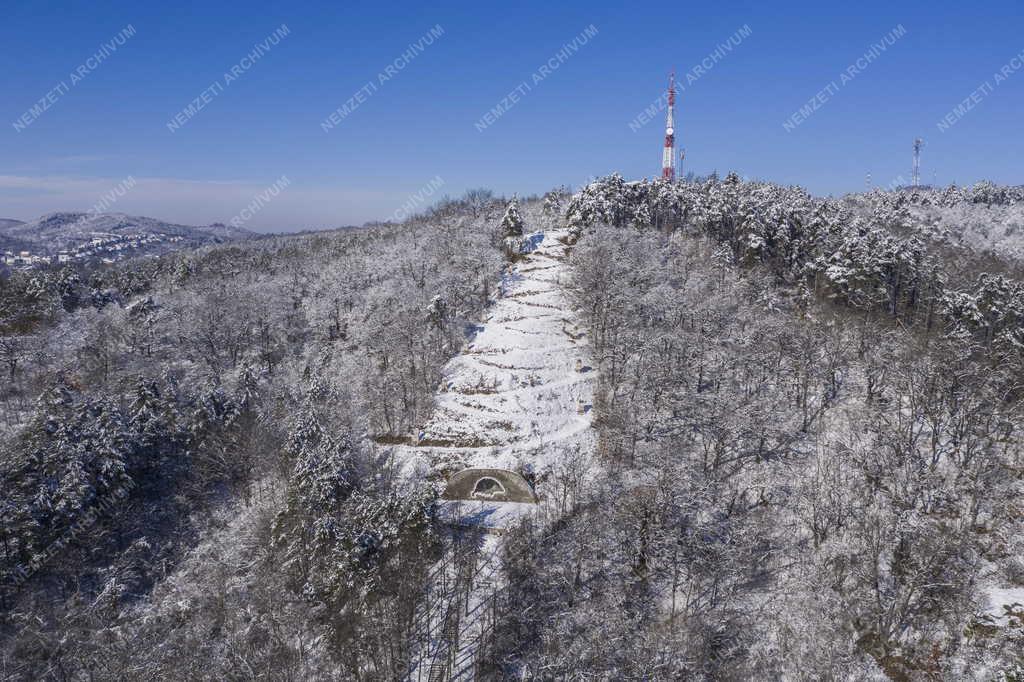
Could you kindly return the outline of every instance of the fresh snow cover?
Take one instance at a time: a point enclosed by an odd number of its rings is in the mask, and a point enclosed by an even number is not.
[[[501,530],[508,527],[520,518],[536,509],[536,505],[532,503],[503,502],[479,500],[468,501],[464,500],[446,500],[441,503],[438,516],[443,523],[456,527],[471,527],[491,531]]]
[[[440,520],[450,525],[453,531],[445,538],[445,550],[442,557],[433,567],[426,597],[416,619],[417,644],[405,681],[420,682],[441,679],[457,682],[473,682],[476,678],[476,662],[481,643],[495,615],[489,611],[495,597],[506,585],[506,578],[501,568],[500,537],[497,533],[523,515],[531,513],[533,504],[474,501],[450,501],[442,505]]]
[[[504,587],[504,578],[501,568],[499,537],[494,534],[477,534],[461,535],[458,548],[450,545],[443,559],[435,566],[431,586],[432,595],[417,621],[417,628],[422,645],[410,664],[406,682],[428,682],[437,678],[453,682],[473,682],[476,678],[476,654],[494,615],[489,608],[495,594]],[[439,677],[439,668],[444,668],[447,673]]]
[[[1010,612],[1024,620],[1024,587],[1016,587],[1014,588],[988,588],[986,592],[989,605],[985,615],[990,616],[995,623],[1002,627],[1009,626]]]
[[[565,452],[594,447],[591,425],[594,376],[586,335],[565,294],[567,229],[531,234],[523,240],[525,255],[505,273],[498,297],[466,348],[446,366],[433,413],[416,437],[417,444],[394,447],[393,455],[407,476],[418,477],[433,471],[453,472],[468,467],[508,469],[542,477]],[[475,658],[488,616],[487,607],[491,598],[503,585],[497,534],[537,508],[535,504],[482,501],[442,501],[438,518],[453,529],[443,558],[436,564],[425,609],[416,620],[420,644],[406,680],[433,680],[442,668],[451,667],[449,680],[475,680]],[[467,551],[467,541],[476,545]],[[453,546],[458,538],[461,550]],[[542,483],[537,492],[543,497]]]
[[[221,224],[206,226],[190,226],[171,223],[153,218],[115,213],[53,212],[28,222],[10,221],[0,221],[0,240],[15,239],[30,243],[37,250],[55,251],[82,245],[97,235],[162,235],[177,237],[199,244],[246,238],[254,234],[247,230]]]
[[[542,475],[569,448],[590,448],[593,444],[591,418],[594,377],[586,335],[562,288],[567,281],[565,240],[569,231],[564,229],[532,234],[525,240],[527,253],[504,274],[499,296],[468,345],[446,366],[433,413],[416,437],[417,445],[397,446],[392,453],[407,475],[416,477],[434,469],[450,472],[469,467],[492,467]]]

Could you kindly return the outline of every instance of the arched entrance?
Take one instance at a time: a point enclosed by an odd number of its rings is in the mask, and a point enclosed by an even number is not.
[[[538,503],[538,498],[530,484],[518,473],[504,469],[470,468],[456,473],[449,480],[441,498],[448,500],[483,501],[505,502]]]

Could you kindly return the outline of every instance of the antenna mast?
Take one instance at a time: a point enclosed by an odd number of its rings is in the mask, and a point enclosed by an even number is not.
[[[666,124],[666,130],[663,155],[662,177],[670,182],[675,179],[674,123],[675,88],[674,83],[674,69],[670,77],[668,95],[668,106]]]
[[[912,181],[915,188],[919,187],[920,183],[920,153],[924,143],[924,140],[920,138],[916,138],[914,142],[914,150],[912,176],[913,180]]]

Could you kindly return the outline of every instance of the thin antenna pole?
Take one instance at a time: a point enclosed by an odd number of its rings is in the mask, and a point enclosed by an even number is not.
[[[920,138],[915,138],[914,145],[913,169],[912,171],[913,185],[916,189],[920,184],[920,153],[924,143],[924,140]]]

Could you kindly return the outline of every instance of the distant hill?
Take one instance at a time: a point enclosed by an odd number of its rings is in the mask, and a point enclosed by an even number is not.
[[[221,224],[206,226],[189,226],[170,223],[153,218],[114,213],[97,214],[73,212],[49,213],[30,222],[0,219],[0,251],[29,250],[35,253],[51,255],[61,251],[72,251],[85,249],[97,239],[105,240],[111,248],[119,242],[138,243],[133,249],[141,249],[141,253],[161,252],[173,248],[192,247],[247,238],[254,234],[250,231]]]
[[[0,219],[0,257],[6,251],[18,252],[24,250],[30,250],[35,246],[35,242],[17,238],[5,236],[6,231],[24,224],[23,221],[12,219]]]

